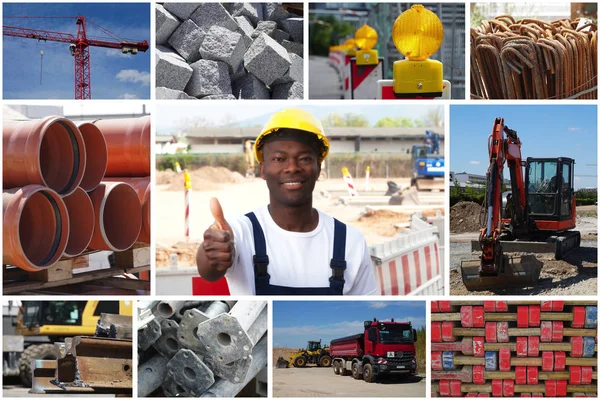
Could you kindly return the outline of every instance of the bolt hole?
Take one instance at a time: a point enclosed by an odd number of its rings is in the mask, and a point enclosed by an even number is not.
[[[123,366],[123,371],[127,372],[128,371],[129,371],[131,367],[129,366],[131,365],[125,364]]]
[[[245,351],[249,351],[250,349],[248,345],[244,345],[243,348]]]
[[[196,378],[196,374],[194,370],[188,367],[184,367],[183,373],[184,371],[184,376],[189,380],[195,380]]]
[[[151,368],[145,368],[145,372],[152,373],[153,371],[153,369]]]
[[[217,335],[217,342],[223,346],[229,346],[231,343],[231,336],[228,334],[224,332],[222,332]]]
[[[166,346],[169,350],[174,351],[178,350],[179,346],[177,341],[174,339],[170,337],[166,339]]]
[[[235,362],[231,362],[225,365],[228,367],[233,367]]]

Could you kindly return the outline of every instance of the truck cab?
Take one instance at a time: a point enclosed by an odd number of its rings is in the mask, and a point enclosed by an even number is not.
[[[330,343],[330,353],[333,358],[334,373],[340,375],[352,374],[355,379],[363,378],[366,382],[375,382],[379,377],[391,373],[416,374],[416,354],[414,344],[418,338],[410,322],[380,321],[375,319],[371,321],[364,321],[364,333],[333,340]]]

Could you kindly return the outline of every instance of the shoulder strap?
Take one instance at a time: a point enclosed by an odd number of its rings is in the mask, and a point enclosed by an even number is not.
[[[330,287],[335,288],[339,291],[343,291],[343,287],[345,282],[344,277],[344,272],[346,269],[345,253],[346,247],[346,234],[347,228],[345,224],[334,218],[334,233],[333,254],[333,258],[331,259],[330,266],[332,269],[332,275],[330,278]]]
[[[265,241],[264,233],[256,216],[252,211],[244,215],[251,221],[253,230],[254,240],[255,254],[253,257],[253,261],[255,273],[255,277],[260,277],[267,276],[267,267],[269,263],[269,259],[266,253],[266,239]]]

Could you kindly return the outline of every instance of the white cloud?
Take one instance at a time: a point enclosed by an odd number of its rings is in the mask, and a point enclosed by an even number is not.
[[[139,99],[139,97],[137,95],[128,93],[124,93],[118,96],[120,97],[118,98],[123,99],[128,99],[126,100],[133,99]]]
[[[480,163],[480,161],[472,160],[474,161],[470,161],[470,164],[477,165],[481,164]]]
[[[575,127],[570,127],[569,126],[568,131],[572,132],[576,132],[581,130],[581,128]]]
[[[369,305],[370,308],[378,309],[382,309],[387,307],[387,306],[391,304],[384,302],[370,302]]]
[[[105,52],[106,56],[111,57],[131,57],[131,54],[125,54],[121,51],[118,49],[105,49]]]
[[[136,70],[121,70],[116,76],[120,81],[127,82],[139,83],[145,86],[150,85],[150,73]]]

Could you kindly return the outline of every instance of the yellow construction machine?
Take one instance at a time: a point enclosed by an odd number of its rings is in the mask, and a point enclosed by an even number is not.
[[[309,364],[315,364],[321,367],[330,367],[332,362],[328,346],[321,346],[321,340],[317,341],[308,341],[306,349],[300,349],[295,352],[291,352],[289,362],[281,357],[280,357],[277,362],[276,368],[287,368],[291,364],[298,368],[306,367]]]
[[[9,302],[8,306],[4,305],[3,316],[4,335],[3,352],[4,363],[3,376],[19,376],[24,385],[31,387],[31,360],[51,360],[57,358],[57,351],[53,343],[63,341],[65,337],[84,336],[94,336],[98,321],[102,313],[132,316],[133,301],[99,301],[22,301],[20,307]],[[16,314],[10,308],[17,308]]]

